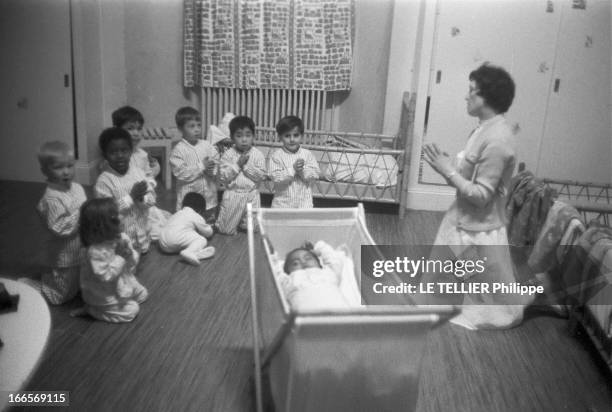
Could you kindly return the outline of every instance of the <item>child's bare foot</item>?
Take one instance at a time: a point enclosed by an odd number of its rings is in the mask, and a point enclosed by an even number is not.
[[[201,260],[208,259],[214,256],[215,252],[215,248],[213,246],[209,246],[204,248],[197,253],[197,257]]]
[[[180,256],[187,262],[193,265],[199,265],[199,259],[197,255],[190,251],[184,250],[180,252]]]

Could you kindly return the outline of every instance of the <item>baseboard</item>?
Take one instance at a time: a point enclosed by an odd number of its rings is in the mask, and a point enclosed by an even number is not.
[[[99,160],[92,160],[94,161],[85,162],[77,161],[75,168],[75,181],[83,185],[93,185],[98,175],[98,166]]]
[[[405,208],[417,210],[443,211],[447,210],[455,199],[455,190],[447,186],[427,185],[419,185],[415,187],[408,188],[407,203]]]

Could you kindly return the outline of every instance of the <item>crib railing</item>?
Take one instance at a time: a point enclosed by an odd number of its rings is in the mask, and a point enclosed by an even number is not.
[[[320,130],[305,130],[301,143],[308,145],[332,145],[359,148],[373,148],[398,149],[399,141],[398,136],[385,135],[368,133],[359,133],[339,132]],[[255,143],[277,143],[279,140],[276,131],[273,127],[257,127]]]
[[[612,185],[601,183],[594,183],[563,180],[557,180],[545,178],[541,180],[549,187],[556,191],[559,200],[567,202],[575,207],[582,215],[586,223],[587,222],[595,220],[608,225],[612,222]]]

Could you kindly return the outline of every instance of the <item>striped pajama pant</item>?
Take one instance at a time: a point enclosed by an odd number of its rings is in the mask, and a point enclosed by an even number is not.
[[[49,303],[53,305],[59,305],[69,301],[75,297],[79,291],[80,287],[79,279],[80,267],[79,265],[68,267],[57,267],[48,272],[42,274],[41,283],[41,289],[42,293]]]
[[[232,235],[236,233],[238,227],[246,230],[247,224],[246,208],[247,203],[251,202],[254,209],[260,208],[260,195],[257,189],[246,192],[228,189],[224,192],[217,221],[217,227],[220,233]]]

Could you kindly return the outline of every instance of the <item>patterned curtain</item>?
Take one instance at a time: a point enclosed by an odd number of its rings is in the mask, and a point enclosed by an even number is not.
[[[253,89],[339,90],[351,89],[352,47],[354,24],[354,0],[184,0],[184,85],[189,86]]]

